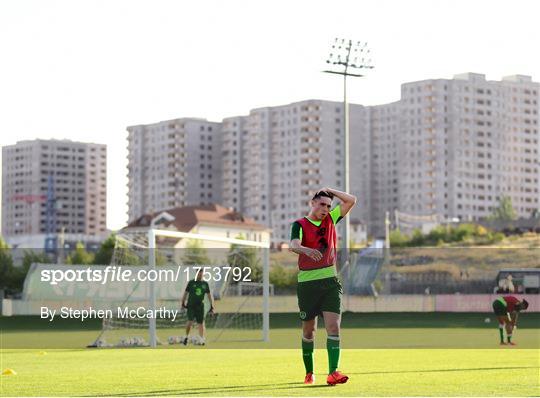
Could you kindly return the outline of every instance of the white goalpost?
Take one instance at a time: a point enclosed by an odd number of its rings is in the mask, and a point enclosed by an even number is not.
[[[269,278],[269,256],[270,242],[264,242],[215,236],[203,234],[189,233],[176,231],[155,229],[149,229],[148,233],[149,265],[150,269],[156,269],[156,261],[155,250],[157,249],[156,240],[159,237],[179,239],[192,239],[213,242],[218,242],[247,247],[252,247],[264,249],[262,259],[262,294],[263,301],[262,310],[262,341],[269,342],[269,293],[270,289]],[[150,347],[157,347],[157,331],[155,318],[149,318],[149,327]],[[149,310],[155,310],[156,306],[156,299],[155,282],[151,281],[149,287]]]
[[[209,285],[212,296],[216,303],[216,313],[208,316],[205,323],[211,342],[249,341],[269,341],[269,297],[272,290],[269,279],[269,259],[270,241],[261,241],[263,234],[253,235],[260,240],[247,240],[241,233],[235,238],[213,235],[206,233],[190,233],[156,228],[144,229],[133,229],[121,230],[117,235],[110,265],[131,270],[132,274],[161,275],[167,273],[174,274],[174,278],[136,278],[119,286],[104,287],[112,298],[109,302],[101,303],[108,308],[125,308],[134,309],[143,307],[150,313],[155,314],[166,310],[175,313],[174,317],[127,317],[123,315],[104,318],[101,333],[89,347],[134,346],[156,347],[161,344],[176,344],[184,340],[185,327],[188,320],[187,310],[180,305],[188,282],[192,280],[198,270],[203,270],[203,278]],[[204,314],[210,310],[210,300],[204,296]],[[145,329],[148,333],[148,341],[143,337]],[[196,341],[197,328],[192,330]],[[116,289],[122,292],[116,295]]]

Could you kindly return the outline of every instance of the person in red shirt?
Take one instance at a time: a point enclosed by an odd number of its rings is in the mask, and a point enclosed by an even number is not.
[[[513,296],[503,296],[495,300],[492,305],[494,312],[497,317],[499,323],[500,343],[502,345],[515,345],[515,342],[512,342],[512,334],[513,330],[516,325],[519,312],[528,309],[528,302],[524,299],[520,301],[520,300]],[[507,343],[504,342],[503,330],[506,329],[507,337]]]
[[[299,309],[299,316],[303,327],[302,352],[306,373],[304,384],[314,384],[313,365],[314,335],[316,329],[318,317],[322,315],[327,332],[327,345],[329,368],[327,383],[331,385],[346,383],[349,377],[337,370],[339,364],[340,350],[340,331],[342,287],[337,277],[336,263],[337,257],[336,249],[337,245],[337,237],[335,225],[349,213],[356,203],[356,196],[330,188],[324,188],[315,194],[310,203],[311,207],[309,214],[293,222],[291,226],[291,237],[290,250],[298,255],[298,265],[299,269],[297,290]],[[342,202],[332,209],[332,201],[335,196]]]

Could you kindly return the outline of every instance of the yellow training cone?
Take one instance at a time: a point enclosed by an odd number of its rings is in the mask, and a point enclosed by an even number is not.
[[[47,355],[47,352],[43,351],[41,351],[37,353],[39,354],[37,355]]]
[[[12,369],[9,368],[5,369],[2,373],[2,375],[14,375],[18,374]]]

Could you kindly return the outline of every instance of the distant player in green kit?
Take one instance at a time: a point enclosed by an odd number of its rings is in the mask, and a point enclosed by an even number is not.
[[[209,313],[213,313],[214,307],[214,303],[213,296],[211,295],[209,286],[207,282],[202,280],[202,269],[199,269],[194,280],[188,282],[186,289],[182,298],[182,307],[187,309],[187,315],[188,321],[186,325],[186,334],[182,343],[187,346],[190,331],[194,321],[196,321],[198,325],[200,340],[200,344],[205,345],[205,319],[204,298],[207,294],[211,305]]]
[[[338,279],[335,265],[337,254],[336,249],[337,237],[335,226],[352,208],[356,203],[356,197],[347,193],[328,188],[324,188],[314,195],[310,203],[311,207],[309,214],[293,223],[291,229],[291,241],[289,250],[299,255],[298,260],[299,269],[297,294],[303,331],[302,344],[303,359],[306,372],[304,384],[314,384],[313,365],[314,333],[316,329],[318,316],[322,314],[327,332],[327,346],[329,365],[327,384],[332,385],[347,383],[348,377],[337,370],[339,364],[340,350],[340,321],[342,288]],[[342,203],[331,209],[333,197],[340,199]]]

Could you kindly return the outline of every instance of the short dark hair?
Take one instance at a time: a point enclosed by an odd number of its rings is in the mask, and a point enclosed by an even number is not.
[[[526,310],[528,308],[529,304],[524,298],[521,302],[520,308],[523,310]]]
[[[334,196],[332,193],[325,191],[319,191],[313,196],[312,200],[315,200],[320,198],[321,197],[327,197],[333,200]]]

